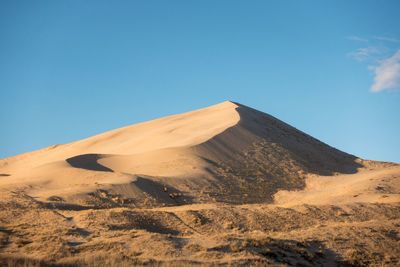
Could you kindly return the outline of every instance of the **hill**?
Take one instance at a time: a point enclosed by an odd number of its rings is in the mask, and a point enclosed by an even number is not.
[[[69,265],[97,266],[146,265],[251,265],[351,266],[380,265],[394,266],[399,264],[400,186],[400,168],[399,164],[365,160],[338,150],[267,114],[237,103],[228,101],[207,108],[124,127],[71,143],[58,145],[0,160],[0,263],[6,266]]]

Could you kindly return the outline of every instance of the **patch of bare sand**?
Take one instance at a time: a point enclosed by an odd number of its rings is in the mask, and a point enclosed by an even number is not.
[[[400,202],[400,166],[393,166],[386,168],[361,172],[350,175],[322,176],[310,176],[306,181],[306,185],[305,189],[296,191],[290,191],[284,190],[277,192],[274,196],[275,204],[287,207],[305,204],[314,205],[344,204],[357,202],[376,203],[393,203]]]

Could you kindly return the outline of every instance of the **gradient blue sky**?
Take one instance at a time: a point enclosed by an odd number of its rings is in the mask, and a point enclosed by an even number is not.
[[[232,100],[266,112],[339,149],[366,158],[400,162],[400,93],[398,89],[400,81],[400,54],[395,56],[400,47],[400,1],[126,1],[3,1],[0,5],[0,157],[5,157],[59,143],[66,143],[118,127],[167,115],[196,109],[227,100]]]

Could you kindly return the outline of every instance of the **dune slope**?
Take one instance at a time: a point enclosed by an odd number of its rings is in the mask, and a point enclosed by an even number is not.
[[[68,144],[58,145],[6,159],[0,160],[0,173],[6,175],[0,181],[0,188],[17,188],[44,201],[52,197],[76,204],[95,205],[119,205],[154,206],[201,202],[253,203],[271,202],[275,193],[279,190],[301,189],[305,187],[305,180],[308,174],[326,175],[355,173],[369,163],[333,148],[317,140],[269,115],[239,104],[227,101],[210,107],[121,128]],[[109,197],[105,200],[99,197],[99,190],[109,191]],[[165,202],[168,197],[173,200]],[[116,203],[111,199],[119,199]]]

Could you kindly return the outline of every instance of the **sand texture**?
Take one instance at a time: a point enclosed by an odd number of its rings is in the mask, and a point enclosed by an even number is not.
[[[56,145],[39,150],[0,160],[0,263],[8,266],[81,265],[86,266],[181,265],[306,266],[396,266],[400,265],[400,165],[393,163],[364,160],[336,149],[269,115],[237,103],[227,101],[204,109],[162,118],[114,130],[68,144]]]

